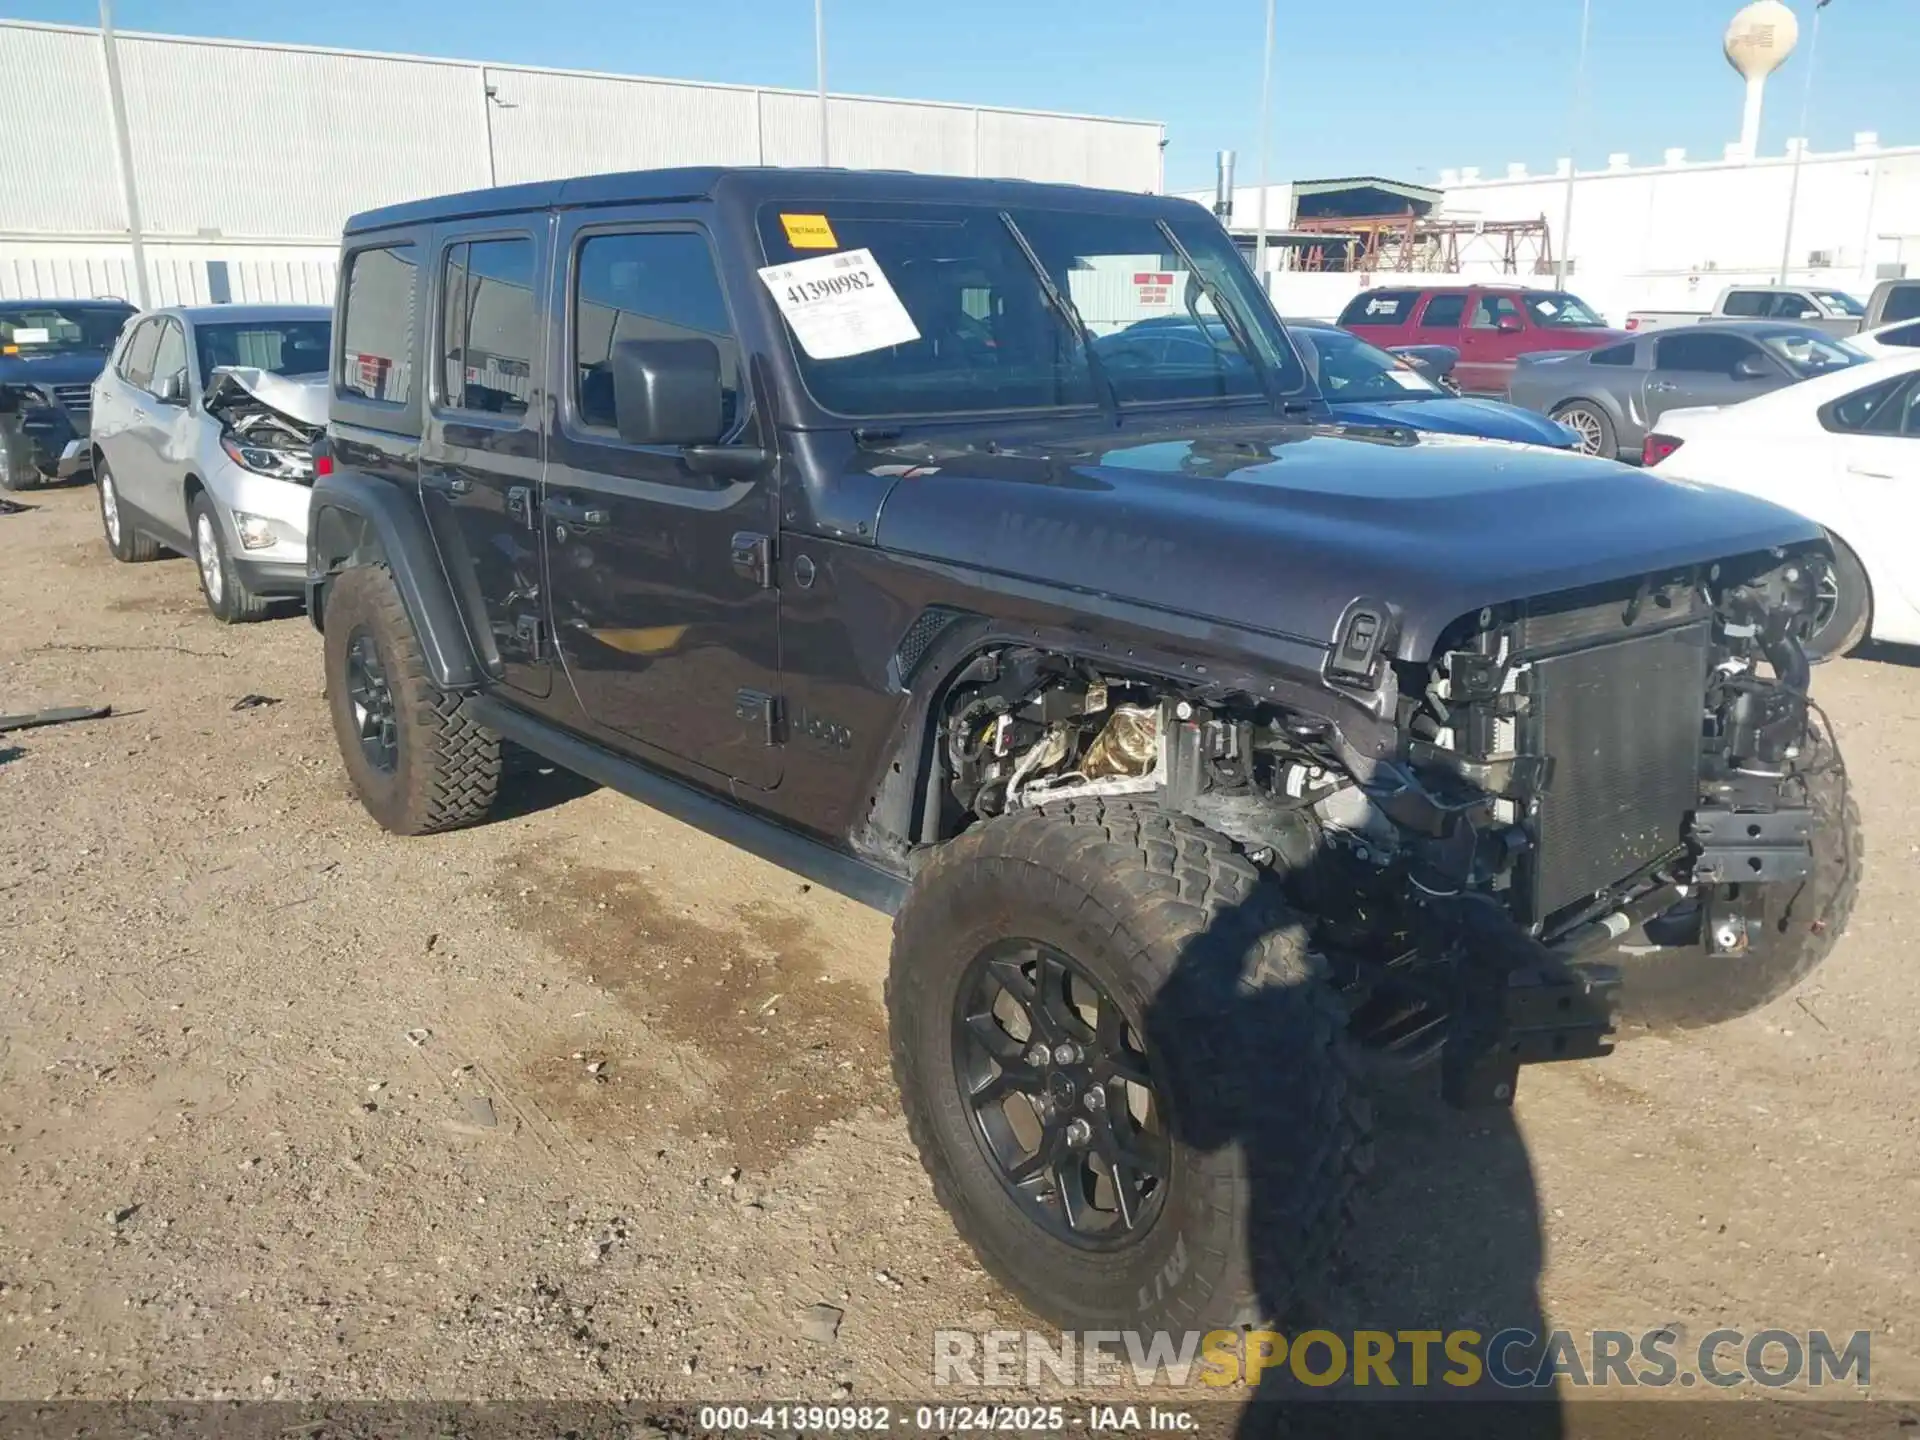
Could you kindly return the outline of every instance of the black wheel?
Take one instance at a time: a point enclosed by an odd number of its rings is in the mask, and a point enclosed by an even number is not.
[[[1368,1118],[1337,999],[1322,981],[1278,889],[1220,836],[1153,808],[1080,802],[985,822],[939,849],[918,875],[897,920],[888,988],[892,1057],[910,1129],[942,1203],[991,1273],[1043,1317],[1068,1328],[1210,1329],[1288,1313],[1315,1288],[1345,1227],[1351,1193],[1368,1160]]]
[[[212,502],[204,493],[196,493],[189,506],[194,558],[204,597],[210,612],[223,623],[252,623],[265,618],[270,611],[270,602],[249,589],[236,571]]]
[[[1827,581],[1821,586],[1815,612],[1813,630],[1805,647],[1808,659],[1817,663],[1850,653],[1865,640],[1870,626],[1872,605],[1871,586],[1863,566],[1851,548],[1829,532],[1834,561]]]
[[[116,481],[103,458],[97,462],[96,486],[104,536],[110,551],[122,563],[142,563],[156,559],[161,552],[157,542],[134,528],[132,516],[122,506]]]
[[[1581,453],[1609,459],[1618,458],[1617,437],[1611,420],[1600,406],[1590,401],[1578,400],[1562,405],[1554,411],[1551,418],[1572,428],[1578,437],[1577,449]]]
[[[1622,970],[1619,1013],[1625,1021],[1655,1029],[1692,1028],[1719,1023],[1757,1009],[1793,989],[1826,958],[1849,921],[1857,894],[1864,854],[1863,828],[1836,742],[1822,727],[1815,727],[1788,793],[1791,803],[1803,804],[1812,812],[1814,873],[1802,884],[1770,886],[1763,924],[1743,954],[1711,955],[1702,942],[1703,915],[1697,904],[1647,924],[1646,936],[1657,948],[1632,947],[1605,958]]]
[[[326,605],[325,656],[327,697],[339,747],[354,788],[365,809],[386,829],[402,836],[434,833],[467,825],[483,817],[495,799],[501,771],[501,741],[469,717],[462,694],[440,690],[429,678],[419,644],[388,569],[367,565],[346,570],[332,582]]]

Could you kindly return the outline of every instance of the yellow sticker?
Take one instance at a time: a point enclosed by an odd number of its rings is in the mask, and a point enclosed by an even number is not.
[[[790,245],[796,249],[837,249],[839,244],[825,215],[781,213],[780,218]]]

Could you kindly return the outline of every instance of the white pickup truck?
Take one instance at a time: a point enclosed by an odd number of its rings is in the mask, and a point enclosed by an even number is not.
[[[1902,319],[1920,316],[1920,280],[1881,280],[1866,305],[1849,293],[1831,287],[1751,284],[1731,286],[1722,291],[1711,312],[1655,310],[1632,311],[1626,316],[1625,329],[1636,332],[1722,319],[1751,319],[1792,321],[1808,325],[1840,338]]]

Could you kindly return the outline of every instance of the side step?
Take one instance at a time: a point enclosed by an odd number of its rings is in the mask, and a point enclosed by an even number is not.
[[[566,768],[731,844],[888,915],[896,913],[906,894],[906,879],[879,866],[783,828],[728,801],[646,767],[481,694],[465,702],[474,719],[505,738]]]

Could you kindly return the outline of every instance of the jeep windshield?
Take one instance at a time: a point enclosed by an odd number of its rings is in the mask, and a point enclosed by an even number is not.
[[[0,305],[0,351],[15,353],[102,352],[110,350],[125,321],[135,313],[132,307],[100,305],[65,305],[38,301],[23,305]]]
[[[824,410],[850,417],[889,417],[1201,402],[1239,403],[1308,392],[1307,374],[1243,260],[1211,219],[979,206],[850,202],[823,207],[769,204],[761,209],[759,231],[770,271],[764,276],[793,332],[793,354],[807,389]],[[802,309],[838,276],[859,275],[853,304],[871,324],[864,332],[837,331],[835,343],[825,343]],[[1180,343],[1156,343],[1153,330],[1178,331]]]

